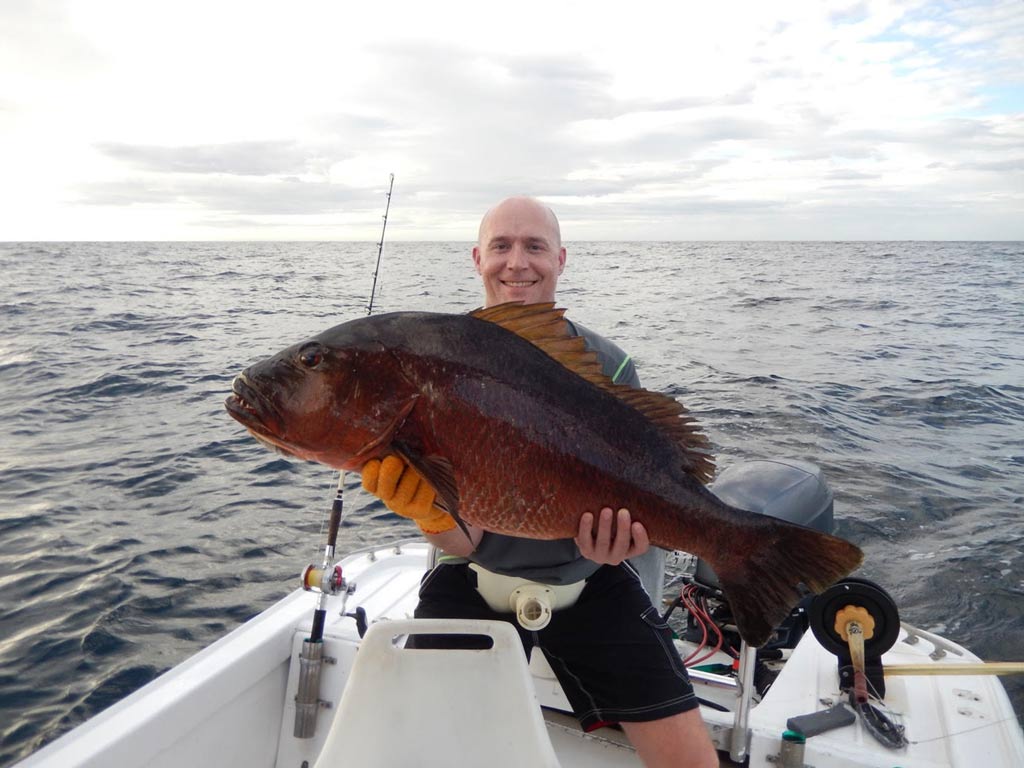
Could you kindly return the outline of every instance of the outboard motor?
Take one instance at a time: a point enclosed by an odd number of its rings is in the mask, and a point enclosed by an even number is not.
[[[708,487],[717,496],[730,505],[809,527],[827,533],[834,532],[833,493],[823,479],[820,468],[810,463],[790,460],[757,460],[734,465],[723,471]],[[772,650],[794,648],[808,626],[807,613],[811,598],[809,594],[776,630],[775,637],[760,650],[759,654],[770,658]],[[719,580],[712,567],[698,559],[693,579],[695,583],[721,596]],[[722,597],[716,617],[727,626],[732,615]]]
[[[834,516],[833,493],[824,481],[820,468],[815,465],[799,461],[757,460],[734,465],[723,471],[708,487],[719,498],[732,506],[795,523],[829,534],[834,532]],[[702,561],[697,561],[696,580],[706,586],[719,588],[718,579],[711,567]]]

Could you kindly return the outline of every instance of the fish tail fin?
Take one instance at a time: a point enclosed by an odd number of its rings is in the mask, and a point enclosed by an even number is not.
[[[858,567],[864,555],[857,546],[840,538],[775,518],[762,517],[746,557],[738,558],[720,570],[712,562],[741,636],[752,646],[764,645],[803,595],[800,584],[814,592],[820,592]]]

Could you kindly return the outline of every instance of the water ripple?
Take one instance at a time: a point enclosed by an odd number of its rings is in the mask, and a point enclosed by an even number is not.
[[[2,245],[0,376],[4,437],[0,447],[0,766],[10,763],[154,678],[291,590],[304,563],[319,559],[336,473],[269,453],[222,413],[231,378],[242,367],[327,326],[363,314],[377,251],[370,243],[34,243]],[[619,341],[633,355],[645,387],[669,392],[687,404],[708,432],[721,468],[745,459],[784,456],[820,463],[835,490],[839,532],[866,548],[865,574],[891,588],[908,620],[948,633],[986,659],[1015,658],[1024,626],[1024,519],[1024,326],[1024,246],[1016,243],[573,243],[559,293],[576,320]],[[464,244],[397,243],[389,247],[376,308],[460,312],[479,304],[479,287]],[[415,536],[415,529],[363,494],[349,476],[340,550]],[[1007,682],[1018,712],[1024,711],[1024,682]]]

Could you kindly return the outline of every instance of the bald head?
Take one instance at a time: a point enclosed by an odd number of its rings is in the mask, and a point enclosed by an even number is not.
[[[558,221],[551,209],[531,197],[510,197],[489,210],[481,221],[477,245],[473,250],[473,257],[476,268],[482,279],[487,306],[514,301],[529,303],[553,301],[558,278],[564,268],[566,252],[562,246]]]
[[[540,217],[546,220],[553,233],[553,243],[556,248],[561,248],[560,226],[556,216],[552,209],[534,198],[527,196],[512,196],[502,201],[487,211],[481,221],[478,233],[478,244],[482,246],[490,224],[496,217],[511,217],[519,219],[523,219]]]

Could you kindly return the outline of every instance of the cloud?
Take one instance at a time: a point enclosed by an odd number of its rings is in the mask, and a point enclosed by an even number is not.
[[[856,0],[855,2],[841,3],[828,9],[828,20],[833,24],[847,24],[851,23],[862,22],[870,16],[870,8],[869,3],[864,0]]]
[[[0,49],[0,62],[7,73],[16,73],[40,85],[58,86],[53,77],[78,79],[95,70],[102,61],[101,52],[77,30],[71,18],[67,0],[54,0],[45,4],[31,0],[4,0],[0,21],[0,37],[5,43]],[[10,87],[10,79],[6,80],[5,86]]]
[[[963,162],[955,164],[955,169],[998,173],[1015,172],[1024,171],[1024,155],[1017,157],[998,160],[979,162]]]
[[[226,174],[259,176],[277,174],[301,174],[316,168],[322,169],[340,157],[325,158],[320,152],[301,147],[295,141],[246,141],[233,143],[170,147],[116,143],[99,143],[97,149],[112,158],[143,169],[160,173]]]
[[[355,146],[373,135],[382,135],[403,130],[403,124],[397,120],[375,115],[350,114],[342,112],[318,114],[311,118],[310,125],[317,133],[335,138],[341,143],[350,146]]]
[[[825,172],[824,178],[829,180],[852,181],[860,181],[870,179],[877,179],[881,178],[881,174],[844,169],[836,169]]]
[[[83,185],[79,190],[80,202],[92,205],[116,206],[159,205],[194,205],[211,212],[228,215],[306,216],[344,211],[347,204],[366,202],[367,192],[321,181],[307,181],[295,178],[256,178],[232,176],[201,176],[169,179],[129,178],[124,180]]]
[[[969,152],[1011,152],[1024,153],[1024,117],[1011,121],[964,118],[952,118],[929,122],[921,126],[891,129],[860,129],[834,132],[831,138],[840,143],[848,142],[852,144],[900,144],[911,145],[934,153]]]
[[[140,230],[154,221],[186,238],[198,225],[259,235],[270,221],[276,234],[291,221],[332,230],[338,238],[376,237],[381,188],[395,172],[397,212],[409,236],[471,236],[481,212],[508,193],[540,194],[605,236],[672,235],[658,220],[686,222],[677,236],[778,235],[853,231],[847,211],[886,207],[862,218],[862,231],[903,211],[916,237],[927,236],[925,210],[958,211],[956,221],[994,223],[992,200],[1024,203],[1018,168],[1024,160],[1024,8],[1018,0],[941,5],[912,0],[885,0],[658,7],[638,0],[630,15],[524,1],[517,13],[494,26],[469,2],[442,18],[423,4],[341,9],[308,5],[286,15],[227,1],[213,10],[194,0],[154,17],[132,3],[41,4],[19,0],[0,11],[0,24],[17,49],[0,51],[8,77],[0,87],[0,157],[7,177],[0,201],[11,214],[0,236],[58,228],[61,221],[104,221],[116,229],[119,209],[134,212]],[[1024,236],[1019,215],[1004,219],[1000,231]],[[109,22],[124,16],[133,34]]]

